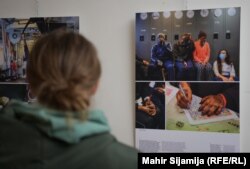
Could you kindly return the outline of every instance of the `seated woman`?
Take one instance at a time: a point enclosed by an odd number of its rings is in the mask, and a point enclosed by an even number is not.
[[[233,63],[230,58],[230,56],[227,50],[223,49],[221,50],[220,50],[218,54],[217,59],[214,63],[213,66],[213,70],[216,76],[215,80],[220,81],[238,81],[238,77],[237,79]]]
[[[195,49],[193,53],[194,64],[196,68],[196,80],[199,81],[209,81],[213,79],[213,73],[212,66],[209,61],[210,59],[210,46],[206,39],[207,38],[207,34],[205,32],[201,31],[200,30],[198,37],[198,41],[197,39],[194,43],[195,45]]]

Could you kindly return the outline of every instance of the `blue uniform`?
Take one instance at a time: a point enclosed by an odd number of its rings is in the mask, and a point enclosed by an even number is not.
[[[160,42],[153,46],[151,53],[151,62],[154,63],[155,66],[160,65],[164,66],[167,71],[168,76],[168,80],[174,80],[174,64],[172,58],[172,47],[170,43],[168,42],[164,43],[160,43]]]

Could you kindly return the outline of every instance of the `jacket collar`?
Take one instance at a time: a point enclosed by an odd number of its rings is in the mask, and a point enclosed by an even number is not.
[[[14,100],[12,100],[3,110],[14,115],[14,117],[24,121],[31,122],[36,125],[39,129],[47,135],[58,139],[71,144],[78,143],[82,138],[110,131],[110,127],[108,125],[107,120],[102,111],[98,110],[93,110],[88,112],[87,120],[83,121],[73,117],[68,119],[66,117],[66,112],[48,108],[37,103],[30,104]],[[77,114],[74,111],[73,114]],[[73,112],[67,112],[72,113]]]

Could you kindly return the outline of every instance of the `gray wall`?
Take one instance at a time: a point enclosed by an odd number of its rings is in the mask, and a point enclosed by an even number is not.
[[[164,12],[160,12],[160,17],[156,20],[152,18],[152,13],[147,13],[147,19],[143,20],[140,17],[140,13],[136,13],[136,54],[141,57],[145,58],[146,60],[150,60],[151,48],[157,42],[151,40],[151,35],[156,35],[160,32],[167,34],[168,38],[172,45],[178,41],[175,38],[177,34],[179,37],[184,33],[191,33],[194,40],[196,40],[198,36],[199,31],[205,31],[207,34],[207,41],[209,42],[211,50],[211,54],[210,63],[213,63],[217,56],[218,51],[221,49],[227,49],[230,54],[236,70],[237,75],[239,76],[239,62],[240,22],[240,8],[236,8],[236,16],[228,16],[228,8],[224,8],[222,11],[222,15],[218,17],[214,15],[215,9],[210,9],[208,17],[202,17],[200,14],[201,10],[195,10],[194,18],[187,18],[187,11],[182,11],[184,16],[180,19],[176,19],[174,10],[171,12],[171,16],[168,18],[164,18],[163,13]],[[226,33],[230,33],[230,39],[226,39]],[[218,39],[214,39],[214,34],[218,34]],[[140,41],[140,36],[144,36],[144,41]]]

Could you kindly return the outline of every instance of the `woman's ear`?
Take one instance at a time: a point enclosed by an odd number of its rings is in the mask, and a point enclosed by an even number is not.
[[[94,95],[96,92],[99,86],[99,79],[94,86],[90,89],[90,95]]]

